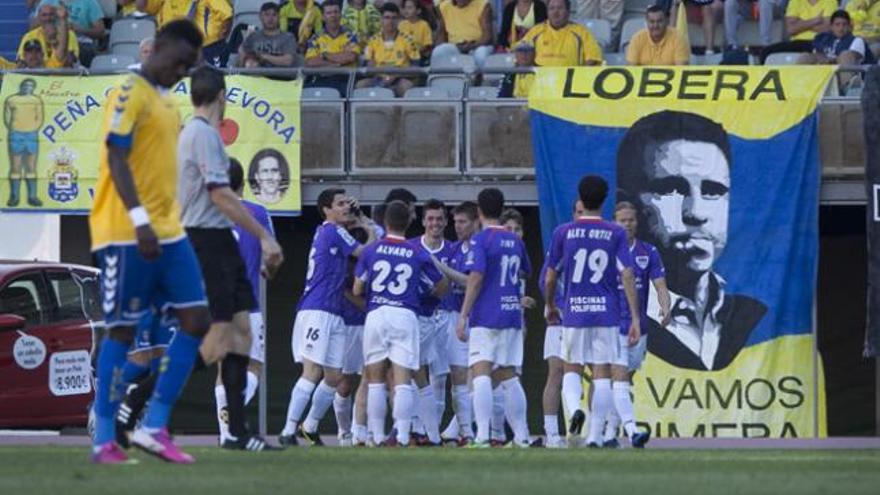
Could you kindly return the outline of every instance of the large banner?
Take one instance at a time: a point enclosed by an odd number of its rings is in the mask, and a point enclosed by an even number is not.
[[[880,68],[875,66],[868,69],[861,103],[863,112],[866,156],[867,157],[865,182],[867,202],[867,251],[868,255],[866,332],[864,350],[864,357],[880,357]]]
[[[602,175],[616,194],[605,204],[605,216],[611,218],[615,201],[629,201],[638,208],[638,237],[657,246],[665,265],[672,302],[672,321],[665,329],[659,325],[656,294],[650,294],[647,329],[649,356],[635,378],[636,415],[654,437],[797,437],[826,435],[824,383],[820,360],[814,358],[812,311],[818,260],[818,201],[820,182],[817,131],[817,103],[834,69],[829,67],[766,67],[624,68],[540,69],[529,99],[543,232],[545,242],[555,226],[570,219],[578,181],[586,173]]]
[[[65,213],[84,212],[90,209],[98,172],[102,121],[106,95],[121,76],[39,76],[9,73],[4,76],[0,96],[3,103],[3,127],[0,131],[0,209],[58,211]],[[239,160],[246,174],[245,198],[261,203],[275,215],[298,215],[301,209],[300,186],[300,81],[279,81],[247,76],[230,76],[226,78],[227,104],[221,134],[230,156]],[[176,96],[184,123],[192,116],[188,79],[177,84],[171,91]]]

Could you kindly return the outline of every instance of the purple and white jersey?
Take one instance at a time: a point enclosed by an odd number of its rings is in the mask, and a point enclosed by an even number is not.
[[[239,225],[235,225],[233,231],[238,243],[239,251],[245,265],[247,277],[251,284],[256,305],[251,311],[259,311],[259,299],[260,275],[262,264],[262,257],[261,244],[259,239],[251,234]],[[273,227],[268,212],[265,207],[242,199],[242,205],[247,209],[257,222],[274,235]]]
[[[298,306],[298,310],[318,310],[341,316],[348,262],[348,259],[360,244],[341,226],[329,222],[325,222],[316,230],[309,255],[304,292]]]
[[[555,230],[547,263],[563,274],[565,298],[561,306],[562,318],[566,327],[578,328],[618,326],[620,322],[620,293],[618,289],[619,272],[634,265],[628,248],[624,229],[616,224],[604,221],[597,217],[582,217],[576,221],[564,224]]]
[[[366,316],[366,312],[358,307],[347,298],[343,296],[342,309],[341,316],[345,325],[348,326],[363,326]],[[345,280],[344,286],[345,290],[351,290],[354,280],[354,272],[356,263],[352,258],[349,262],[349,273]]]
[[[652,244],[636,239],[633,245],[629,247],[633,262],[633,271],[640,312],[641,329],[644,335],[647,331],[648,326],[644,323],[647,318],[647,312],[649,292],[649,288],[651,281],[661,278],[665,278],[665,269],[658,251]],[[618,283],[618,288],[620,292],[621,310],[621,334],[627,334],[631,320],[630,312],[623,289],[622,283]]]
[[[448,266],[453,269],[460,272],[464,272],[464,264],[466,256],[470,249],[470,243],[467,241],[457,241],[451,245],[451,257],[450,255]],[[450,280],[450,289],[444,298],[442,303],[442,307],[451,311],[460,312],[463,301],[465,291],[465,287],[458,285]]]
[[[482,286],[471,311],[469,324],[471,328],[479,327],[493,329],[521,329],[523,320],[520,299],[520,279],[531,272],[530,263],[524,243],[517,235],[500,226],[487,226],[470,240],[470,249],[465,256],[464,273],[477,272],[483,274]]]
[[[452,254],[453,243],[443,239],[440,247],[436,250],[431,250],[423,241],[423,236],[419,236],[408,240],[410,244],[421,247],[430,254],[437,258],[442,263],[448,265]],[[429,317],[433,316],[438,307],[441,309],[448,309],[442,305],[446,297],[441,300],[432,295],[428,292],[422,295],[420,310],[417,312],[418,316]]]
[[[366,247],[358,261],[355,271],[355,276],[366,284],[367,312],[382,306],[399,307],[409,309],[418,314],[421,306],[420,295],[430,291],[443,277],[435,265],[428,252],[419,245],[414,245],[401,238],[391,235]]]

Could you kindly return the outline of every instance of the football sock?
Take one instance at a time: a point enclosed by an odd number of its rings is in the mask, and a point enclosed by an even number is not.
[[[122,369],[122,380],[127,384],[133,384],[143,379],[150,371],[150,367],[129,361],[126,361]]]
[[[219,435],[222,441],[229,437],[228,419],[228,415],[224,413],[223,409],[227,407],[226,391],[223,385],[215,385],[214,392]]]
[[[490,438],[490,427],[493,405],[492,385],[490,376],[478,376],[473,378],[473,405],[475,421],[477,425],[476,440],[479,442],[488,442]]]
[[[453,415],[446,427],[441,434],[442,437],[447,439],[456,438],[459,436],[460,432],[458,420],[457,415]]]
[[[632,400],[630,393],[630,384],[625,381],[615,381],[613,384],[613,398],[614,406],[622,424],[627,437],[631,438],[637,431],[635,424]]]
[[[337,393],[334,396],[333,404],[334,412],[338,428],[338,435],[350,434],[352,427],[352,407],[353,401],[351,396],[347,397],[344,397]]]
[[[544,415],[544,429],[545,433],[548,437],[553,436],[559,436],[559,428],[557,415]]]
[[[228,353],[222,362],[221,371],[221,378],[226,391],[227,403],[228,423],[230,438],[235,439],[246,437],[247,433],[244,410],[245,398],[244,391],[247,380],[247,367],[249,363],[249,356],[238,354]]]
[[[412,385],[406,384],[395,386],[395,392],[393,408],[393,417],[395,421],[395,426],[397,430],[397,437],[398,443],[404,446],[409,445],[411,424],[415,400],[414,393]]]
[[[336,393],[335,387],[331,387],[322,380],[317,387],[312,398],[312,404],[307,416],[303,424],[303,429],[307,432],[312,433],[317,431],[319,423],[325,415],[332,404]]]
[[[97,363],[97,388],[94,408],[96,419],[95,430],[93,444],[96,448],[115,439],[115,416],[119,405],[125,393],[126,384],[123,379],[123,370],[129,345],[108,337],[103,340]]]
[[[418,390],[418,414],[423,424],[428,439],[433,443],[440,443],[439,426],[439,422],[436,415],[437,405],[434,395],[434,387],[430,384]]]
[[[471,438],[473,437],[473,405],[471,393],[467,385],[453,385],[453,404],[455,408],[456,416],[452,419],[457,420],[458,428],[458,432],[460,436]],[[455,424],[454,420],[451,424]]]
[[[514,433],[515,442],[522,444],[530,441],[530,437],[527,420],[527,401],[525,393],[518,377],[513,377],[501,383],[499,388],[503,389],[505,400],[506,417]]]
[[[447,377],[446,373],[441,375],[435,375],[431,377],[431,384],[433,387],[433,392],[436,405],[436,416],[438,420],[438,424],[442,420],[446,407],[446,385]]]
[[[135,384],[134,388],[130,388],[128,394],[124,400],[130,410],[130,415],[136,418],[140,416],[147,402],[152,395],[156,385],[159,375],[157,366],[157,370],[152,372]],[[153,361],[160,361],[160,359],[156,359]]]
[[[579,409],[581,409],[581,399],[583,392],[583,387],[580,374],[575,372],[570,372],[563,375],[562,390],[563,401],[566,412],[566,416],[569,418]]]
[[[614,407],[614,401],[612,396],[611,383],[611,379],[593,379],[593,386],[594,387],[593,394],[592,407],[589,424],[588,443],[600,443],[602,438],[605,423],[605,419],[609,410]]]
[[[603,440],[606,442],[613,440],[617,437],[617,430],[620,425],[620,417],[617,412],[615,408],[610,411],[606,419],[606,423]]]
[[[202,339],[191,335],[183,331],[178,331],[168,348],[165,355],[156,384],[143,424],[146,429],[156,431],[167,426],[170,415],[171,409],[185,386],[197,356]]]
[[[492,391],[492,416],[490,424],[491,432],[489,437],[493,440],[497,440],[502,441],[506,440],[505,427],[505,396],[502,387],[498,386]]]
[[[251,371],[247,371],[246,383],[245,392],[245,405],[249,404],[255,395],[259,384],[259,379],[257,375]]]
[[[314,390],[315,390],[316,384],[304,378],[299,378],[291,392],[291,397],[288,408],[286,423],[281,435],[288,436],[295,434],[297,427]]]
[[[385,425],[387,410],[387,391],[384,383],[370,383],[368,387],[367,410],[369,433],[372,437],[374,444],[378,445],[385,440]]]

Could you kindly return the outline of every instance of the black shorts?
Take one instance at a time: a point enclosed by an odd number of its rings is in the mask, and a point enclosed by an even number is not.
[[[249,312],[256,306],[250,282],[247,277],[244,263],[239,253],[238,246],[231,229],[205,228],[187,228],[186,232],[199,260],[205,285],[210,311],[214,321],[227,322],[232,321],[233,315],[240,312]]]

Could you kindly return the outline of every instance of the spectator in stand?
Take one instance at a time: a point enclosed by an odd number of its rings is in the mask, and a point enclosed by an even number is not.
[[[341,25],[341,0],[325,0],[321,7],[323,18],[323,31],[312,36],[308,43],[305,59],[306,67],[325,68],[356,67],[361,49],[356,35]],[[348,74],[339,75],[311,76],[306,82],[306,87],[329,87],[337,89],[344,97],[347,93]]]
[[[507,73],[502,81],[499,91],[499,98],[515,98],[526,99],[534,81],[535,75],[531,73]],[[521,41],[514,49],[517,67],[535,67],[536,53],[535,47],[530,41]]]
[[[689,65],[690,53],[688,44],[680,34],[673,28],[669,27],[669,20],[667,12],[661,6],[653,5],[646,9],[646,27],[635,34],[631,40],[626,50],[626,58],[628,65],[640,66],[661,65]]]
[[[293,34],[279,30],[279,5],[273,2],[266,2],[261,5],[260,12],[261,30],[253,32],[245,39],[239,50],[240,65],[247,67],[293,67],[296,61],[297,43]]]
[[[442,0],[438,8],[439,12],[436,44],[432,56],[448,56],[460,53],[473,55],[477,65],[482,67],[486,58],[493,52],[492,15],[491,7],[486,0]]]
[[[119,15],[123,17],[134,15],[138,13],[136,0],[117,0],[117,6]]]
[[[103,20],[104,14],[97,0],[63,0],[68,13],[68,25],[75,34],[79,45],[79,60],[84,66],[88,66],[97,51],[97,45],[106,35],[105,26]],[[49,5],[57,7],[61,4],[61,0],[42,0],[38,6]],[[32,18],[30,27],[37,27],[38,19]]]
[[[17,56],[19,61],[23,61],[25,57],[25,47],[29,41],[36,40],[41,46],[43,57],[43,65],[47,68],[69,68],[76,65],[79,55],[79,48],[75,34],[69,27],[66,8],[62,6],[55,7],[47,4],[39,6],[38,13],[39,26],[27,32],[21,40]]]
[[[0,56],[0,70],[12,70],[19,67],[19,65],[6,59],[5,57]]]
[[[136,0],[137,10],[156,16],[158,28],[175,19],[186,18],[193,21],[203,35],[202,57],[207,63],[217,67],[225,66],[229,53],[226,41],[230,31],[233,14],[232,7],[228,0]]]
[[[533,27],[546,21],[547,17],[547,7],[542,0],[513,0],[508,3],[504,9],[502,19],[501,30],[498,37],[497,45],[508,49],[516,45],[525,35]],[[622,6],[622,0],[619,0]]]
[[[581,25],[570,21],[570,0],[550,0],[548,4],[548,16],[547,20],[528,31],[521,42],[530,42],[535,48],[535,63],[540,66],[568,66],[601,65],[603,59],[600,47],[588,29]]]
[[[141,69],[142,65],[152,54],[154,50],[154,37],[149,37],[141,40],[139,44],[139,60],[137,63],[133,64],[128,67],[129,70],[139,71]]]
[[[880,58],[880,1],[876,0],[850,0],[846,5],[845,9],[850,13],[854,28],[854,34],[865,40],[872,54],[876,58]]]
[[[322,17],[320,9],[315,5],[314,0],[293,0],[284,4],[280,9],[279,13],[281,30],[293,34],[296,38],[301,49],[304,49],[306,44],[312,35],[322,29]]]
[[[759,16],[759,34],[762,45],[766,47],[773,44],[772,31],[772,24],[775,10],[783,5],[784,0],[724,0],[724,22],[726,43],[730,49],[740,49],[740,43],[737,36],[737,31],[744,16],[751,18],[753,5],[757,1]]]
[[[401,12],[403,19],[398,23],[398,28],[402,33],[407,34],[412,38],[420,52],[423,60],[428,60],[433,48],[433,43],[431,27],[424,17],[424,9],[418,0],[403,0]]]
[[[381,19],[381,31],[369,40],[365,52],[368,67],[393,67],[402,68],[417,65],[421,57],[417,46],[410,36],[401,32],[398,27],[400,16],[399,8],[393,2],[387,2],[380,7]],[[410,78],[392,74],[372,75],[356,83],[358,88],[383,87],[392,89],[397,97],[402,97],[406,91],[415,85]]]
[[[23,48],[24,52],[24,56],[18,60],[18,63],[11,63],[11,66],[5,67],[8,69],[20,68],[27,69],[40,69],[45,67],[44,62],[44,56],[42,46],[39,41],[32,39],[25,43]]]
[[[711,55],[715,53],[715,28],[718,23],[718,19],[725,8],[721,0],[680,0],[674,4],[671,14],[671,19],[677,20],[677,8],[685,8],[686,3],[694,4],[700,7],[705,44],[705,55]],[[688,29],[688,26],[674,26],[680,31]],[[736,0],[731,0],[732,3],[736,3]]]
[[[618,46],[623,16],[625,9],[625,0],[576,0],[575,11],[578,20],[591,19],[603,19],[609,22],[612,28],[612,46]]]
[[[377,8],[365,0],[349,0],[342,12],[342,25],[355,34],[363,47],[374,35],[378,34],[382,26],[381,17]]]
[[[800,55],[798,64],[825,64],[858,65],[865,61],[869,63],[873,63],[873,56],[867,61],[865,41],[861,38],[853,35],[851,17],[845,10],[837,10],[831,16],[829,31],[817,34],[813,41],[813,53]]]
[[[786,30],[790,37],[789,41],[772,44],[764,49],[761,54],[761,65],[765,62],[767,57],[771,54],[781,52],[812,52],[813,48],[812,41],[818,33],[827,32],[830,28],[830,17],[838,8],[837,0],[789,0],[785,14],[785,20]]]

